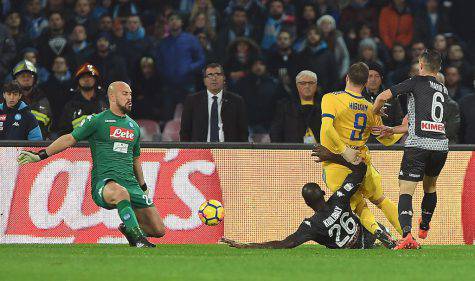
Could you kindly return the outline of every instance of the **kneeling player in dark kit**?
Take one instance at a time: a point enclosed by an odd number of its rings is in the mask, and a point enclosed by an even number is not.
[[[380,240],[385,247],[390,248],[394,248],[396,244],[386,227],[380,225],[381,230],[379,230],[373,235],[363,227],[359,220],[352,211],[350,205],[350,198],[358,189],[363,179],[366,172],[367,166],[363,163],[356,166],[348,163],[339,156],[335,155],[325,148],[319,145],[314,150],[313,156],[317,157],[317,162],[328,161],[340,163],[350,168],[353,172],[348,175],[341,187],[326,201],[324,198],[325,193],[317,183],[308,183],[303,186],[302,191],[302,195],[307,205],[316,212],[312,217],[304,219],[295,233],[282,240],[259,243],[241,243],[222,237],[221,242],[225,243],[232,247],[241,248],[294,248],[308,241],[314,241],[328,248],[335,249],[349,248],[350,249],[367,249],[373,247],[376,239]]]

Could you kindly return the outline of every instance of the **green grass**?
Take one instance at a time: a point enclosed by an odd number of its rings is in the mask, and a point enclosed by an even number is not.
[[[114,280],[280,280],[375,280],[383,281],[394,280],[475,280],[475,246],[426,246],[422,250],[404,251],[391,251],[381,248],[370,250],[328,250],[319,246],[307,245],[291,250],[241,250],[230,248],[224,245],[160,245],[155,249],[137,249],[122,245],[0,245],[0,280],[99,280],[103,281]]]

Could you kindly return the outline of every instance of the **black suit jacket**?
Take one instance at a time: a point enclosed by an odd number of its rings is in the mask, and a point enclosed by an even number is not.
[[[185,101],[181,119],[180,140],[188,142],[207,142],[208,126],[209,119],[208,112],[208,99],[206,90],[188,96]],[[248,127],[244,102],[241,97],[233,93],[227,91],[223,91],[222,103],[220,116],[222,120],[225,142],[248,142]]]
[[[305,116],[299,101],[294,101],[290,99],[284,99],[279,101],[277,105],[275,114],[270,133],[271,142],[276,143],[303,143],[303,138],[306,134],[307,126],[311,128],[318,143],[319,139],[321,124],[321,109],[317,99],[315,99],[315,104],[307,117]]]

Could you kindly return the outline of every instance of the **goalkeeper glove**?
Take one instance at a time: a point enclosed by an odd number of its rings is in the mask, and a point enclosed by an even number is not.
[[[43,149],[36,153],[37,152],[29,151],[21,151],[19,155],[17,160],[20,165],[24,165],[24,164],[37,162],[45,159],[49,157],[48,156],[45,149]]]

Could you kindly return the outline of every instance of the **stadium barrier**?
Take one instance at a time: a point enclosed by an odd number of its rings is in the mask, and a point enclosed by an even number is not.
[[[313,180],[323,186],[321,165],[314,163],[310,156],[310,146],[298,145],[219,144],[143,143],[141,159],[146,181],[150,189],[150,194],[162,217],[167,229],[166,237],[153,241],[161,243],[215,243],[223,236],[245,242],[281,239],[295,230],[304,217],[311,215],[312,211],[306,207],[300,194],[302,184]],[[119,219],[115,210],[103,210],[94,204],[91,197],[90,174],[92,163],[87,145],[82,144],[41,162],[20,167],[15,160],[22,148],[36,150],[47,145],[47,142],[27,143],[0,142],[0,243],[125,243],[126,241],[117,230]],[[475,159],[472,146],[453,146],[450,151],[447,163],[438,181],[438,205],[431,225],[432,231],[424,244],[473,244],[475,237]],[[373,164],[381,174],[385,194],[395,203],[398,199],[398,182],[397,177],[402,156],[401,147],[384,148],[376,146],[371,148]],[[226,213],[224,222],[213,228],[202,224],[197,215],[198,206],[207,199],[222,200]],[[420,214],[420,204],[423,192],[420,183],[414,197],[414,227]],[[381,211],[371,206],[378,220],[389,227],[389,223],[383,216]]]

